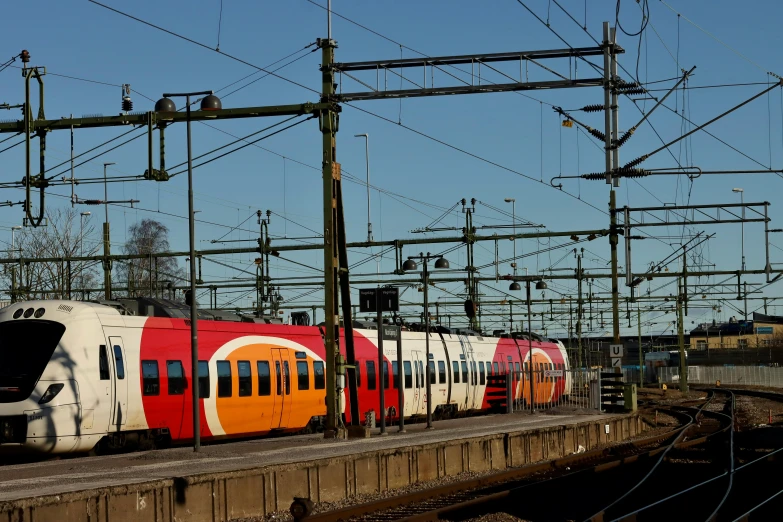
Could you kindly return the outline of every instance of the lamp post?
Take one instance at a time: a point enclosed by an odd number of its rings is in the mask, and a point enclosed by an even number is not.
[[[84,257],[83,246],[84,239],[84,235],[83,226],[85,217],[89,217],[92,213],[89,211],[85,211],[80,213],[80,238],[79,242],[80,246],[80,257]],[[82,288],[82,299],[83,301],[85,296],[84,291],[83,267],[84,262],[82,260],[79,270],[80,279],[80,283]]]
[[[429,282],[428,261],[432,259],[436,259],[434,266],[437,269],[449,269],[449,262],[441,255],[433,255],[428,252],[425,256],[422,252],[417,256],[409,256],[402,266],[403,271],[412,271],[417,269],[416,259],[422,263],[422,271],[424,290],[424,312],[425,334],[425,358],[426,360],[425,381],[427,413],[426,414],[427,424],[426,429],[433,429],[432,422],[432,408],[431,381],[433,368],[430,365],[430,356],[429,337],[430,335],[428,305],[428,288]]]
[[[188,164],[188,219],[189,223],[190,301],[191,337],[191,379],[193,418],[194,451],[200,451],[200,405],[199,400],[198,349],[197,313],[196,290],[195,219],[194,207],[192,162],[191,127],[191,110],[190,97],[204,95],[200,107],[202,111],[220,110],[222,106],[220,99],[210,91],[200,91],[185,93],[164,93],[163,98],[156,102],[155,111],[159,113],[171,113],[176,112],[176,106],[170,97],[186,97],[187,148]]]
[[[532,324],[531,301],[530,279],[527,279],[526,287],[527,291],[528,321],[529,353],[529,372],[531,396],[530,404],[531,414],[535,414],[534,387],[534,364],[533,357],[532,334]],[[542,279],[536,283],[536,290],[543,290],[547,289],[547,284]]]
[[[15,268],[14,266],[11,267],[12,283],[11,301],[14,302],[16,301],[16,273]],[[11,226],[12,237],[11,252],[13,253],[15,250],[15,230],[20,230],[23,228],[20,226]]]
[[[369,136],[367,133],[354,135],[357,137],[364,137],[365,139],[366,172],[367,194],[367,235],[367,241],[370,242],[372,241],[372,230],[370,206],[370,181],[369,158]]]
[[[742,207],[741,237],[741,268],[744,272],[746,268],[744,249],[744,222],[745,218],[744,195],[744,189],[740,188],[733,188],[732,192],[740,194]]]
[[[535,413],[534,398],[534,381],[532,328],[531,291],[531,279],[526,277],[526,298],[528,322],[529,356],[528,361],[528,376],[530,383],[530,412],[531,414]],[[536,290],[546,290],[547,286],[546,282],[540,279],[536,284]],[[516,288],[510,288],[511,290],[520,289],[519,285],[515,280]]]

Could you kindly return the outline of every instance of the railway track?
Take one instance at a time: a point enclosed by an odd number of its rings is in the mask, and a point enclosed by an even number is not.
[[[746,521],[778,519],[783,508],[783,486],[777,479],[783,470],[783,427],[737,433],[738,421],[736,395],[745,395],[783,402],[783,395],[759,390],[712,389],[702,402],[692,401],[658,410],[679,419],[680,426],[666,433],[607,449],[594,451],[491,475],[388,498],[307,517],[306,522],[336,522],[348,519],[374,521],[405,520],[411,521],[464,520],[492,513],[506,513],[527,520],[642,521],[671,519],[675,520]]]
[[[342,520],[357,519],[372,521],[404,520],[436,520],[448,515],[489,512],[488,505],[510,498],[518,488],[535,485],[544,480],[549,483],[590,471],[606,471],[640,462],[655,459],[674,443],[680,440],[689,429],[695,429],[698,409],[674,408],[669,410],[661,410],[680,420],[680,426],[670,431],[608,448],[573,455],[549,462],[534,464],[474,479],[454,483],[310,516],[304,519],[308,522],[337,522]]]

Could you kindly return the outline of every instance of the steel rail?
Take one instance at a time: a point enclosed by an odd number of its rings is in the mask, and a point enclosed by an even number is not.
[[[647,474],[640,479],[637,483],[624,494],[585,520],[603,520],[607,511],[629,496],[654,474],[669,452],[673,449],[678,446],[678,443],[687,430],[683,430],[674,441],[663,453]],[[695,418],[698,419],[703,414],[704,410],[713,400],[715,396],[711,391],[708,400],[699,407]],[[698,441],[700,439],[694,439],[687,445],[694,445],[694,441]],[[702,439],[706,440],[703,436]]]
[[[734,432],[735,412],[734,395],[728,390],[730,397],[731,407],[731,415],[727,415],[719,412],[711,412],[718,415],[729,417],[731,422],[729,431],[730,435],[730,469],[716,476],[649,504],[616,518],[612,519],[612,522],[631,520],[637,520],[639,513],[681,496],[722,478],[729,476],[730,480],[726,492],[715,510],[710,515],[706,520],[713,520],[716,513],[723,505],[730,492],[733,482],[733,474],[735,473],[734,462],[733,439]],[[723,392],[727,390],[715,390]]]
[[[309,516],[301,520],[308,522],[337,522],[405,506],[412,505],[474,490],[484,489],[507,482],[517,481],[537,473],[567,469],[574,466],[583,465],[606,458],[630,448],[635,450],[673,437],[678,440],[680,434],[695,422],[692,416],[682,412],[666,410],[670,415],[680,418],[682,425],[670,431],[609,448],[593,450],[584,453],[571,455],[550,461],[532,464],[486,476],[378,500],[367,503]],[[599,465],[605,469],[609,469],[620,464],[637,460],[642,456],[662,452],[664,448],[657,448],[634,455],[612,460]],[[435,520],[430,518],[417,518],[429,514],[436,515],[441,510],[431,510],[422,515],[417,515],[416,520]],[[474,503],[483,498],[493,498],[503,492],[482,496],[469,502]]]

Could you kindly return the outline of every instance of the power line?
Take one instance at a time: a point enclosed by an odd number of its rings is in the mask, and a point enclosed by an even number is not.
[[[202,43],[174,32],[146,21],[101,3],[95,0],[87,0],[92,3],[121,15],[148,26],[203,48],[221,55],[238,62],[266,73],[277,78],[317,94],[321,94],[316,90],[302,84],[284,77],[274,72],[241,59],[232,55],[212,48]]]

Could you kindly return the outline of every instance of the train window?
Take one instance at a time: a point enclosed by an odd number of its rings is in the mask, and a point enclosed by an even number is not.
[[[324,365],[323,361],[313,361],[314,379],[314,389],[325,389],[325,378]]]
[[[143,391],[143,395],[151,396],[155,396],[159,395],[160,389],[159,377],[158,362],[156,361],[143,360],[142,363]]]
[[[271,393],[271,384],[270,365],[268,361],[257,361],[258,385],[258,396],[269,396]]]
[[[404,378],[405,382],[404,383],[405,389],[409,389],[412,388],[412,370],[410,361],[403,361]]]
[[[367,390],[376,390],[376,376],[375,361],[366,361],[367,379]]]
[[[424,366],[423,362],[419,361],[418,362],[418,366],[420,379],[419,382],[421,383],[421,387],[425,387],[425,377]]]
[[[447,379],[446,372],[446,366],[444,361],[438,361],[438,366],[439,384],[442,384],[446,383]]]
[[[252,381],[251,366],[249,361],[237,361],[238,381],[239,387],[238,392],[238,396],[252,396]]]
[[[209,366],[207,361],[198,361],[198,373],[199,395],[200,398],[209,398],[211,390],[210,389]]]
[[[480,360],[479,364],[480,384],[480,385],[484,385],[486,383],[485,370],[484,362]]]
[[[177,360],[170,360],[166,362],[167,368],[168,395],[184,395],[185,385],[184,370],[181,361]]]
[[[487,361],[486,364],[486,374],[488,375],[492,375],[491,362]]]
[[[290,396],[291,384],[290,373],[290,369],[288,361],[283,361],[284,376],[285,386],[285,394]]]
[[[516,362],[514,363],[516,372],[519,373],[520,371],[520,363],[518,362]]]
[[[122,349],[119,345],[114,345],[113,348],[115,359],[116,374],[118,379],[124,379],[125,377],[124,362],[123,358]]]
[[[457,361],[453,361],[452,366],[452,371],[454,378],[454,383],[460,383],[459,364]]]
[[[108,360],[108,356],[106,350],[106,345],[99,345],[99,364],[100,380],[110,380],[110,376]]]
[[[298,390],[308,390],[310,382],[309,379],[309,366],[307,361],[297,361],[296,366],[297,366],[298,384]]]
[[[217,369],[218,391],[218,397],[231,397],[233,392],[232,389],[233,388],[231,366],[230,361],[223,360],[216,363]]]
[[[282,395],[282,383],[281,366],[279,361],[275,361],[276,381],[276,395]]]
[[[467,384],[470,382],[469,378],[467,362],[463,360],[461,363],[462,382]]]
[[[389,365],[387,361],[384,361],[381,369],[381,373],[380,377],[383,384],[383,389],[389,389]]]
[[[475,361],[471,361],[471,365],[472,384],[477,386],[478,382],[478,378],[477,365]]]
[[[506,371],[506,369],[505,362],[501,361],[500,364],[501,373],[504,374],[508,373]]]
[[[415,388],[420,388],[421,386],[419,379],[418,362],[414,360],[414,364],[415,382]]]
[[[498,362],[494,362],[493,365],[494,373],[495,375],[499,375],[499,367]]]
[[[395,389],[399,389],[399,371],[398,362],[393,360],[392,364],[393,384],[393,388]]]
[[[437,382],[436,380],[435,363],[434,361],[429,361],[428,364],[430,376],[430,384],[436,384]]]
[[[356,385],[357,387],[361,387],[361,366],[359,361],[356,361],[355,367]]]

